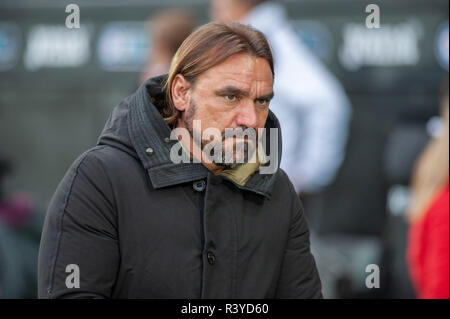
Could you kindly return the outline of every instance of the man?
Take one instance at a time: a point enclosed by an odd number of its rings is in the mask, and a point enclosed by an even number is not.
[[[333,181],[344,157],[351,111],[349,102],[342,88],[336,79],[303,45],[287,20],[286,13],[283,5],[271,1],[259,0],[212,0],[212,18],[223,22],[240,21],[245,24],[249,24],[264,33],[270,43],[276,62],[275,70],[277,75],[274,88],[277,93],[271,104],[271,109],[279,119],[283,134],[283,157],[281,166],[286,172],[297,191],[309,194],[319,192]]]
[[[10,168],[10,163],[2,153],[2,150],[0,146],[0,200],[2,197],[3,193],[2,182],[5,175],[9,172]]]
[[[209,160],[208,154],[199,154],[193,149],[209,145],[208,138],[195,139],[195,129],[200,120],[202,134],[213,127],[222,133],[228,128],[278,129],[278,121],[268,108],[273,92],[273,59],[267,42],[261,33],[243,25],[212,23],[200,28],[186,39],[173,59],[169,75],[150,79],[114,110],[95,148],[82,155],[69,170],[56,191],[49,208],[42,238],[39,260],[39,297],[44,298],[86,297],[91,298],[321,298],[321,286],[314,260],[309,248],[309,234],[301,203],[285,173],[278,169],[270,174],[262,174],[262,164],[256,167],[250,161],[237,165],[238,155],[225,162]],[[174,163],[174,149],[184,151],[193,160],[188,163]],[[249,138],[231,137],[234,145],[245,143],[248,157],[251,149],[257,149],[256,144],[250,145]],[[189,132],[179,141],[170,138],[175,130]],[[278,147],[269,151],[279,155],[271,161],[278,162],[281,151],[281,140]],[[230,138],[223,138],[223,144],[229,144]]]

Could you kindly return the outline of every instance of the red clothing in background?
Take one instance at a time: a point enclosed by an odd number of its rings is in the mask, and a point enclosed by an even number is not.
[[[449,298],[449,186],[447,185],[443,190],[439,191],[437,195],[422,218],[411,225],[409,232],[408,250],[407,254],[410,271],[418,298],[433,299]]]

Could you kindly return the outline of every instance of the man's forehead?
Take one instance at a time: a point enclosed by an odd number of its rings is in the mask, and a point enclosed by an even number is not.
[[[273,86],[271,82],[261,81],[256,80],[252,81],[248,81],[244,80],[242,81],[237,78],[235,79],[231,78],[229,79],[225,79],[222,81],[213,84],[210,88],[219,89],[226,91],[227,89],[231,91],[235,89],[243,92],[247,92],[248,94],[255,93],[259,94],[263,93],[264,94],[272,92]],[[256,90],[258,92],[252,92]]]
[[[247,54],[237,54],[230,57],[223,62],[217,65],[212,68],[217,72],[228,73],[236,75],[248,75],[261,77],[265,77],[268,79],[272,77],[272,72],[269,64],[267,60],[263,58],[254,56]]]
[[[216,83],[221,86],[236,86],[242,89],[250,89],[250,86],[256,85],[272,88],[273,84],[273,76],[268,62],[263,58],[251,56],[247,54],[238,54],[232,56],[222,63],[213,67],[204,73],[206,81],[211,81],[210,84]]]

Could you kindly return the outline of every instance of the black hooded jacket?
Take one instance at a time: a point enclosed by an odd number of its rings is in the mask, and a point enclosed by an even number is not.
[[[243,188],[222,176],[212,174],[200,163],[173,164],[169,156],[170,148],[176,141],[169,141],[170,130],[157,109],[164,99],[162,88],[163,76],[147,81],[132,95],[120,103],[113,111],[99,139],[97,146],[81,155],[70,168],[57,188],[48,209],[41,242],[39,258],[39,298],[286,298],[321,298],[321,286],[313,257],[310,252],[308,228],[299,198],[285,173],[280,169],[270,175],[255,173]],[[271,112],[266,123],[267,128],[280,126]]]

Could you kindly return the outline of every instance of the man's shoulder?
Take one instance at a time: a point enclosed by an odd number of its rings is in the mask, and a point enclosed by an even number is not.
[[[283,187],[290,190],[294,191],[294,188],[287,174],[283,169],[279,168],[277,172],[277,179],[276,183],[278,183]]]
[[[78,209],[84,205],[96,203],[102,203],[103,207],[102,211],[112,211],[118,201],[116,195],[123,192],[127,187],[140,183],[145,183],[145,174],[142,173],[143,168],[139,161],[135,159],[129,154],[121,150],[108,145],[98,145],[84,152],[76,158],[66,172],[55,191],[48,209],[49,213],[57,215],[68,207],[78,214],[83,210]]]
[[[63,188],[69,193],[75,183],[80,180],[80,176],[87,176],[91,178],[91,180],[96,180],[99,175],[103,171],[102,166],[102,162],[100,154],[101,154],[101,150],[105,148],[104,146],[96,146],[84,152],[75,159],[70,166],[66,172],[58,188],[60,192]]]
[[[81,181],[101,185],[108,181],[108,184],[112,183],[116,180],[115,176],[121,176],[125,174],[131,174],[132,171],[138,171],[142,168],[137,159],[125,152],[121,150],[108,145],[98,145],[86,151],[77,157],[66,172],[58,188],[66,188],[68,192],[76,183]]]
[[[279,168],[277,172],[277,178],[275,184],[273,188],[273,194],[276,198],[291,199],[295,200],[299,199],[299,193],[298,195],[291,181],[286,173],[283,169]]]
[[[75,159],[70,167],[68,172],[74,171],[85,170],[89,171],[97,169],[105,163],[109,161],[114,159],[113,153],[110,146],[105,145],[97,146],[91,148],[84,152]]]
[[[96,168],[101,165],[104,169],[113,170],[115,169],[126,168],[131,165],[135,165],[139,162],[138,158],[125,151],[109,145],[98,145],[86,151],[82,154],[75,160],[73,165],[76,166],[82,164],[89,166],[88,167]]]

